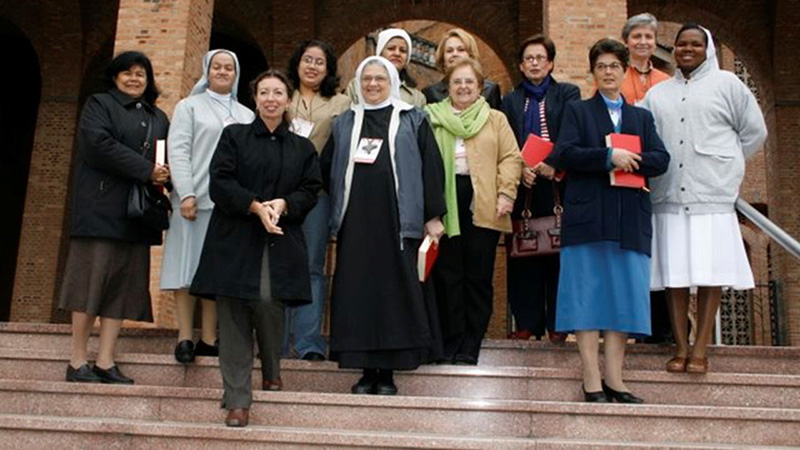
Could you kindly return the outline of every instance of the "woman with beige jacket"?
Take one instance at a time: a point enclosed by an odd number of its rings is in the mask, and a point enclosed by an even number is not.
[[[462,57],[449,66],[445,76],[449,95],[443,102],[430,105],[426,108],[441,152],[445,169],[445,196],[447,211],[444,220],[446,236],[440,242],[439,256],[433,272],[443,334],[445,362],[464,365],[477,365],[481,343],[491,317],[493,293],[492,282],[496,249],[501,231],[511,233],[511,215],[523,164],[513,131],[502,113],[492,109],[481,95],[484,79],[479,63],[472,59]]]

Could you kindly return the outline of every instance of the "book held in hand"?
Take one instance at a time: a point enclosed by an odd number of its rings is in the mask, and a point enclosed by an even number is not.
[[[438,255],[438,244],[428,235],[426,235],[418,250],[418,269],[419,281],[422,282],[426,281],[429,275]]]
[[[530,132],[522,149],[521,155],[527,167],[534,167],[545,160],[552,152],[554,144],[550,141],[542,138]],[[565,175],[565,172],[561,171],[557,171],[555,175],[555,181],[561,181]]]
[[[631,172],[626,172],[616,168],[611,170],[609,174],[611,186],[639,189],[646,189],[646,180],[643,175]],[[637,154],[641,154],[641,140],[639,136],[619,133],[611,133],[606,136],[606,145],[610,148],[623,149]]]

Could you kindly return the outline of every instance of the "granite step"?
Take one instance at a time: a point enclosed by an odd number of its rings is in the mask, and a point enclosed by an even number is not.
[[[240,450],[271,448],[284,449],[307,449],[311,447],[362,449],[394,448],[399,449],[466,449],[546,450],[585,449],[673,450],[691,449],[696,450],[737,450],[741,449],[774,450],[785,449],[789,447],[658,442],[660,443],[535,438],[471,437],[430,435],[415,433],[394,432],[390,433],[356,432],[328,429],[305,429],[251,425],[244,429],[227,428],[217,423],[199,423],[161,422],[121,419],[107,419],[102,422],[94,419],[4,414],[0,414],[0,427],[6,439],[0,440],[0,450],[17,450],[21,448],[57,448],[68,449],[99,448],[169,448],[173,450],[195,450],[199,449]]]
[[[800,443],[800,409],[650,405],[589,404],[585,403],[410,397],[361,396],[337,394],[256,391],[251,409],[251,424],[263,426],[387,433],[400,432],[462,437],[547,438],[636,442],[662,442],[788,446]],[[97,420],[120,419],[166,422],[201,423],[222,423],[225,413],[220,407],[221,389],[138,386],[123,386],[16,380],[0,380],[0,414],[93,418]]]
[[[575,368],[429,366],[424,366],[415,371],[397,373],[396,380],[401,393],[406,396],[549,401],[580,401],[580,371]],[[734,406],[800,409],[800,375],[783,375],[712,373],[702,376],[651,371],[628,370],[625,375],[628,387],[652,404],[715,406]],[[220,388],[221,378],[217,358],[198,358],[194,364],[184,365],[177,363],[172,356],[147,354],[120,354],[116,360],[120,367],[140,385],[209,388]],[[347,393],[360,375],[357,371],[338,369],[334,363],[282,360],[282,376],[286,390],[296,392]],[[52,351],[0,349],[0,379],[18,380],[63,381],[68,359],[66,355]],[[259,364],[256,360],[253,378],[255,388],[260,385]]]
[[[484,366],[541,367],[572,369],[580,365],[577,349],[574,343],[559,345],[532,341],[484,340],[479,364]],[[709,348],[710,371],[717,373],[739,373],[800,374],[800,347],[715,346]],[[29,349],[70,351],[70,324],[59,324],[0,323],[0,349]],[[175,330],[143,328],[124,328],[121,333],[117,348],[118,353],[143,353],[172,355],[177,335]],[[663,370],[665,362],[671,357],[672,348],[667,346],[640,344],[630,344],[626,351],[626,369],[657,371]],[[95,335],[90,340],[90,349],[96,350],[97,340]]]

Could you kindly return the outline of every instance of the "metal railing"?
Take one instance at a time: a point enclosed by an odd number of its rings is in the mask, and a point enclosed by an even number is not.
[[[744,200],[738,197],[735,204],[737,210],[748,219],[761,229],[766,234],[796,258],[800,260],[800,243],[785,231]]]

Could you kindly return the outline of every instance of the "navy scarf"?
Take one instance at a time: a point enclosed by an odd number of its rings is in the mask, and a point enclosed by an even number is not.
[[[537,86],[526,79],[521,82],[528,105],[527,110],[524,110],[523,137],[527,137],[531,133],[541,136],[541,119],[539,113],[539,103],[544,99],[551,80],[550,74]]]

